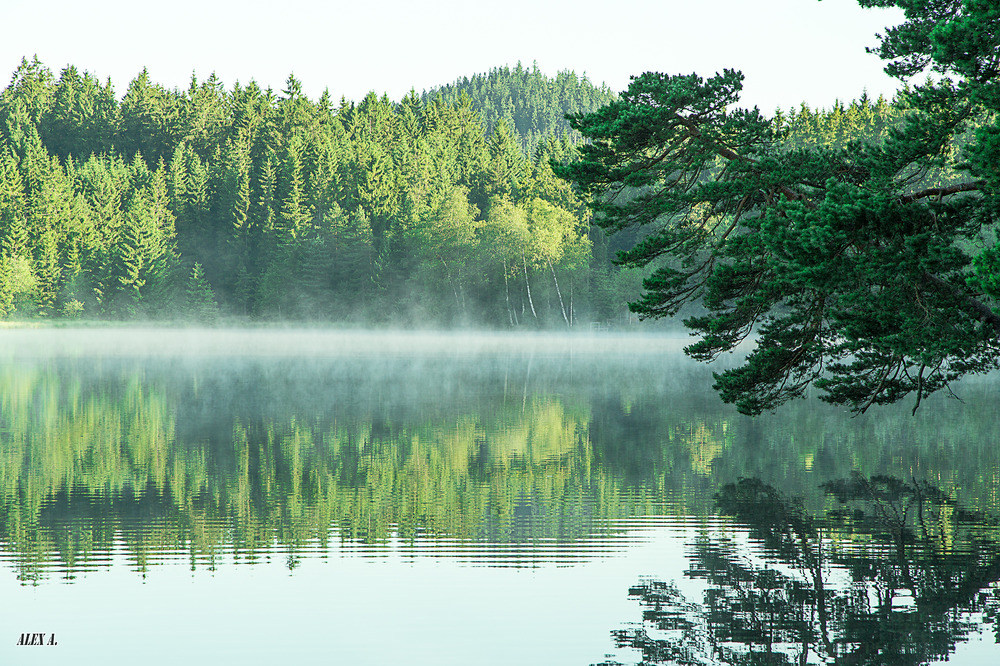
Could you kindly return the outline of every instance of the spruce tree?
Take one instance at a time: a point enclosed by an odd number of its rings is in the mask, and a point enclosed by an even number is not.
[[[217,321],[219,314],[219,308],[213,290],[205,278],[204,272],[200,264],[195,263],[187,279],[184,290],[184,317],[204,323]]]

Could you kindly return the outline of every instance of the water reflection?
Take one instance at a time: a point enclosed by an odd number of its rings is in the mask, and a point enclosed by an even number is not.
[[[391,543],[417,554],[431,549],[488,564],[531,565],[541,560],[564,562],[614,551],[623,532],[619,519],[662,514],[664,497],[651,479],[629,483],[597,464],[590,430],[594,398],[608,393],[614,410],[641,381],[664,382],[641,371],[622,383],[638,366],[621,355],[596,366],[592,355],[502,352],[443,359],[436,352],[388,357],[380,353],[335,355],[324,358],[272,357],[268,355],[226,356],[57,354],[13,360],[0,370],[0,558],[12,563],[21,581],[37,583],[53,573],[68,579],[107,564],[121,552],[138,572],[163,559],[186,557],[193,566],[215,567],[222,557],[249,563],[278,549],[293,569],[303,555],[326,552],[332,542],[364,545],[355,552],[373,556]]]
[[[219,341],[207,351],[190,355],[176,340],[164,350],[131,342],[106,353],[95,346],[58,348],[58,353],[13,354],[0,369],[0,557],[25,584],[73,578],[123,559],[140,574],[160,562],[182,560],[199,569],[279,557],[293,570],[304,557],[322,556],[336,549],[369,558],[391,551],[454,557],[479,565],[535,566],[541,563],[569,564],[627,549],[637,520],[698,525],[716,521],[712,493],[719,485],[749,475],[806,497],[819,479],[846,477],[853,471],[935,479],[936,484],[971,507],[995,504],[1000,469],[993,435],[1000,425],[991,404],[992,384],[969,385],[966,403],[932,402],[913,419],[906,408],[855,418],[805,402],[770,418],[746,419],[720,403],[710,389],[711,377],[676,354],[677,343],[607,339],[561,349],[547,344],[492,347],[398,343],[387,356],[384,339],[366,347],[335,337],[268,334],[267,340],[229,350]]]
[[[995,625],[1000,607],[1000,532],[995,517],[967,508],[931,482],[880,475],[869,477],[858,475],[822,484],[815,495],[828,509],[818,513],[806,509],[805,498],[794,498],[754,477],[723,486],[715,497],[718,510],[746,529],[753,543],[752,549],[731,539],[703,537],[692,546],[687,576],[708,584],[699,603],[686,599],[675,584],[647,579],[628,591],[642,606],[642,624],[611,632],[618,647],[640,651],[643,664],[796,664],[815,663],[854,664],[925,664],[948,657],[959,643],[986,625]]]

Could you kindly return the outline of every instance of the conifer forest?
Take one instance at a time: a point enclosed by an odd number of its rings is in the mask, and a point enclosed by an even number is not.
[[[0,95],[0,316],[7,319],[246,321],[322,321],[376,325],[431,325],[541,328],[628,321],[627,303],[639,295],[644,271],[614,264],[617,252],[638,240],[633,230],[608,239],[568,182],[553,175],[552,165],[574,160],[580,140],[565,115],[592,112],[615,98],[610,90],[568,70],[549,78],[535,66],[502,67],[394,101],[371,92],[361,101],[305,96],[301,82],[290,75],[282,91],[192,76],[188,89],[166,89],[143,69],[121,93],[97,75],[70,65],[56,74],[36,58],[23,60]],[[902,104],[864,98],[821,111],[803,107],[773,114],[789,145],[839,145],[855,139],[877,140],[906,113]]]

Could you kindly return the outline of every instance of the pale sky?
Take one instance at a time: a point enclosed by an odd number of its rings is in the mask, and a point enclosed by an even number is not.
[[[305,0],[264,1],[176,0],[170,3],[107,0],[0,0],[0,15],[6,28],[0,47],[0,67],[6,83],[22,57],[36,55],[56,73],[68,63],[112,81],[119,96],[142,67],[147,67],[154,82],[185,89],[194,71],[201,80],[214,71],[229,89],[235,81],[279,89],[292,71],[313,99],[327,87],[335,98],[361,99],[370,89],[397,100],[411,88],[421,90],[504,65],[537,63],[548,75],[569,68],[619,92],[627,87],[630,75],[648,71],[710,75],[726,67],[741,69],[746,76],[742,100],[767,112],[808,102],[813,107],[854,99],[867,89],[869,96],[892,95],[900,85],[882,72],[882,62],[864,49],[877,43],[876,33],[901,21],[901,11],[861,10],[854,0],[619,0],[612,2],[549,0],[509,0],[501,5],[442,0],[387,0],[377,3]]]

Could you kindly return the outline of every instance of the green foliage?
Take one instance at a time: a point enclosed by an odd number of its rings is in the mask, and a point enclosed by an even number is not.
[[[687,349],[694,358],[711,361],[751,337],[756,344],[741,367],[718,373],[716,386],[724,400],[751,414],[773,409],[814,385],[824,391],[823,399],[860,411],[914,394],[916,403],[959,377],[996,368],[1000,353],[1000,322],[993,279],[995,248],[981,254],[984,241],[993,243],[1000,173],[993,145],[1000,95],[996,95],[998,31],[993,28],[997,13],[988,2],[887,1],[861,4],[898,5],[906,11],[907,23],[887,33],[880,51],[892,73],[909,77],[931,62],[944,77],[908,90],[899,105],[859,103],[817,117],[806,108],[790,117],[766,118],[757,110],[733,109],[742,86],[742,74],[731,69],[704,80],[696,75],[643,74],[615,101],[593,114],[574,116],[571,124],[592,142],[581,147],[579,161],[554,167],[557,173],[575,182],[586,195],[600,225],[611,231],[647,228],[618,254],[622,265],[652,267],[643,296],[629,306],[643,317],[670,317],[693,302],[700,310],[684,322],[701,338]]]
[[[192,81],[186,90],[166,90],[144,70],[132,80],[120,103],[109,84],[69,66],[56,77],[37,60],[23,62],[0,97],[0,249],[6,258],[25,257],[34,279],[31,295],[34,314],[47,317],[76,312],[78,302],[90,316],[116,318],[215,317],[189,299],[194,288],[197,303],[215,302],[218,313],[243,317],[451,323],[514,324],[516,310],[531,311],[533,326],[575,322],[574,309],[586,312],[585,285],[592,275],[590,249],[582,236],[590,215],[566,184],[554,177],[547,161],[567,159],[575,148],[571,139],[539,134],[550,125],[517,126],[523,114],[484,123],[469,95],[408,96],[398,104],[371,93],[358,103],[308,99],[293,76],[278,94],[252,83],[226,91],[215,77]],[[550,81],[536,71],[516,73],[529,86],[515,95],[518,104],[550,104],[549,116],[595,106],[594,87],[568,73]],[[495,215],[488,233],[491,201],[501,199],[532,217],[529,229],[497,230],[496,225],[530,218]],[[516,248],[497,253],[490,244],[500,237],[524,236]],[[564,284],[578,297],[567,304],[561,292]],[[191,266],[201,271],[192,284]],[[539,145],[533,155],[522,148]]]
[[[565,118],[566,114],[588,113],[613,100],[614,94],[605,86],[595,86],[584,76],[579,76],[571,70],[559,71],[553,79],[541,72],[535,62],[529,70],[518,63],[514,68],[506,67],[495,68],[486,73],[462,78],[452,83],[425,91],[421,97],[426,104],[440,96],[446,103],[453,104],[466,98],[472,110],[483,118],[487,135],[491,135],[500,123],[504,122],[516,133],[525,154],[529,155],[549,136],[557,136],[572,130]]]
[[[64,303],[61,314],[65,319],[78,319],[82,317],[85,308],[83,303],[81,301],[74,299],[70,299]]]
[[[219,314],[218,307],[215,296],[211,287],[206,280],[201,265],[196,263],[192,269],[185,288],[184,309],[188,317],[196,321],[209,322],[216,320]]]
[[[36,310],[35,296],[38,284],[32,269],[30,260],[22,256],[0,258],[0,314],[7,316],[12,315],[20,317],[33,315]]]

